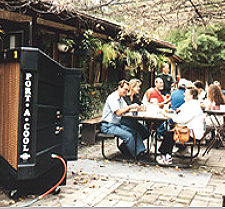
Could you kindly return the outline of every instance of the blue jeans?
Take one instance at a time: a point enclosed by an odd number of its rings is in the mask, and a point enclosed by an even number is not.
[[[137,121],[137,120],[130,118],[129,119],[127,118],[122,117],[121,120],[121,124],[126,126],[130,128],[131,130],[136,132],[140,134],[142,138],[142,139],[146,139],[150,136],[150,132],[149,129],[142,124]]]
[[[167,126],[166,128],[166,122],[165,122],[163,122],[157,130],[158,137],[159,136],[163,136],[167,133],[166,132],[170,130],[170,126]],[[169,124],[169,125],[173,125],[174,123],[172,119],[169,119],[167,122]]]
[[[126,145],[126,146],[130,153],[134,158],[135,154],[135,137],[137,137],[137,155],[141,152],[145,151],[145,147],[141,136],[140,134],[132,130],[128,127],[124,125],[117,125],[110,123],[102,123],[101,126],[101,130],[103,133],[110,134],[114,134],[123,140]]]

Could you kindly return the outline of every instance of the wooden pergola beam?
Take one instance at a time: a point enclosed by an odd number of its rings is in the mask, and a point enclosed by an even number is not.
[[[43,18],[37,18],[37,24],[46,26],[54,28],[65,31],[74,31],[74,33],[77,32],[77,28],[75,27],[64,24],[49,20],[41,19]]]
[[[4,10],[0,9],[0,19],[3,19],[16,22],[32,22],[32,17],[25,15],[17,13]]]
[[[46,20],[42,18],[37,18],[37,23],[38,25],[42,25],[54,28],[65,31],[73,31],[75,33],[79,30],[75,27],[64,24],[49,20]],[[108,36],[104,34],[95,32],[93,32],[92,35],[94,37],[107,40],[108,38]],[[82,29],[81,32],[85,32],[85,29]]]

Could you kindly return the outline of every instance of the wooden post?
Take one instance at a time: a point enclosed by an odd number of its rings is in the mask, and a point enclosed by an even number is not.
[[[108,81],[108,69],[104,67],[102,67],[102,73],[103,71],[102,76],[102,81],[103,83],[107,83]]]
[[[93,52],[90,56],[89,67],[89,82],[91,85],[92,87],[94,84],[94,59]]]
[[[171,74],[174,79],[175,81],[176,79],[176,67],[175,62],[172,62],[171,60]]]
[[[37,23],[37,19],[38,18],[34,17],[32,19],[32,24],[31,28],[32,26],[31,36],[31,40],[32,40],[31,44],[33,47],[37,47],[38,45],[37,41],[38,33],[37,32],[38,28]]]

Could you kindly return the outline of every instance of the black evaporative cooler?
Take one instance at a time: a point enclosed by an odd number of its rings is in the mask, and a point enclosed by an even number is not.
[[[66,160],[77,160],[78,123],[80,82],[80,69],[73,69],[65,68],[38,49],[22,47],[17,49],[5,51],[0,53],[0,176],[0,182],[9,189],[17,189],[22,192],[29,191],[29,192],[44,191],[56,183],[60,178],[63,172],[63,167],[58,159],[51,159],[51,154],[55,153]]]

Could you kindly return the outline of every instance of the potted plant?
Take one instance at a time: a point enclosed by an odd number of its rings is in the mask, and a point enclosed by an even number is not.
[[[74,40],[65,38],[63,39],[61,39],[60,42],[58,42],[57,46],[59,51],[61,52],[65,52],[72,51],[75,43]]]

